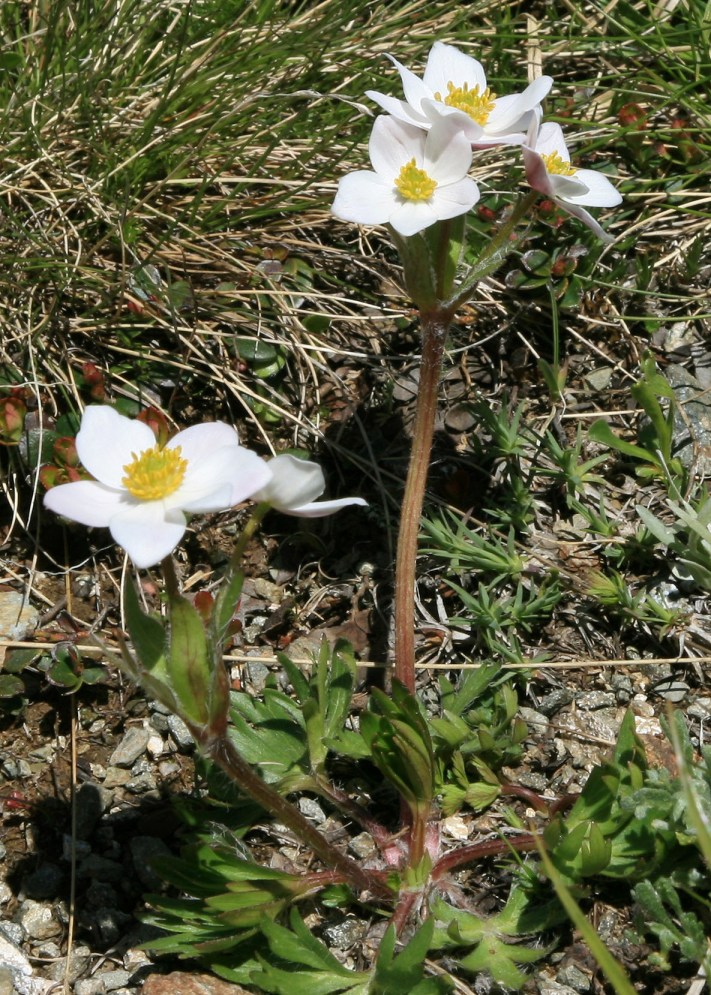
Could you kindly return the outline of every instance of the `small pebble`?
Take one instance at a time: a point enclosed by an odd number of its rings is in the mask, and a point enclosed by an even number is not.
[[[101,979],[104,987],[104,991],[108,992],[112,992],[125,987],[130,982],[130,975],[128,971],[123,969],[115,969],[109,971],[103,972],[94,976]]]
[[[190,732],[184,722],[177,715],[170,715],[168,718],[168,725],[171,737],[178,748],[181,752],[188,752],[194,748],[194,740]]]
[[[150,737],[150,730],[143,726],[130,726],[125,733],[121,741],[112,754],[109,761],[111,765],[122,768],[130,768],[145,751]]]
[[[91,962],[91,949],[86,946],[78,946],[73,949],[69,962],[69,966],[67,969],[67,957],[61,957],[50,967],[49,977],[56,982],[62,982],[66,979],[69,984],[73,984],[86,973]]]
[[[575,964],[569,963],[561,968],[557,973],[556,980],[562,984],[567,986],[581,995],[585,995],[592,990],[592,980],[590,976],[578,968]]]
[[[56,935],[61,931],[61,927],[55,916],[51,905],[27,899],[21,903],[14,919],[23,927],[28,938],[38,940],[43,940]]]
[[[590,691],[576,694],[574,698],[575,705],[579,711],[593,711],[604,708],[614,707],[616,704],[615,696],[612,692],[602,691]]]

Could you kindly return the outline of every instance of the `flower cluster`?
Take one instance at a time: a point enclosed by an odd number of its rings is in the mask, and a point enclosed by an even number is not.
[[[479,200],[479,187],[467,174],[472,164],[473,150],[498,145],[520,146],[528,183],[592,229],[602,240],[611,240],[583,206],[609,207],[621,203],[621,196],[601,172],[573,167],[559,125],[542,123],[541,103],[554,83],[550,76],[541,76],[521,92],[499,97],[488,87],[484,69],[477,60],[440,41],[431,48],[422,80],[390,56],[402,80],[404,101],[372,90],[366,94],[388,114],[376,118],[368,147],[373,170],[360,170],[342,177],[332,209],[338,219],[364,224],[388,224],[403,237],[411,236],[438,222],[466,213]]]
[[[361,497],[317,502],[326,485],[320,466],[285,454],[266,461],[240,444],[234,428],[220,422],[191,426],[161,445],[151,428],[142,421],[129,419],[108,406],[92,405],[85,409],[76,439],[76,451],[81,462],[94,479],[82,479],[50,488],[43,501],[50,510],[87,526],[108,527],[114,540],[124,548],[138,567],[149,567],[169,555],[187,530],[187,514],[223,511],[250,498],[292,515],[312,518],[327,515],[349,504],[366,505]]]

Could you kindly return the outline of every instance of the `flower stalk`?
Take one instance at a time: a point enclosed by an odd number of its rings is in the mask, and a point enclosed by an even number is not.
[[[296,835],[299,840],[308,845],[325,866],[340,873],[347,882],[358,892],[366,892],[381,899],[390,899],[393,895],[382,874],[364,868],[328,841],[291,802],[284,798],[261,778],[243,758],[227,735],[213,736],[210,729],[194,727],[189,728],[203,754],[216,765],[246,794]]]

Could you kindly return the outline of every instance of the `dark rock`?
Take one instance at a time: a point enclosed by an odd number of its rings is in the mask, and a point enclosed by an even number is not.
[[[142,885],[152,890],[159,888],[164,883],[152,866],[153,857],[170,856],[170,850],[161,839],[149,836],[136,836],[131,839],[129,846],[136,874]]]
[[[23,879],[22,886],[22,892],[24,896],[31,899],[40,900],[58,897],[64,881],[64,871],[58,865],[45,861]]]

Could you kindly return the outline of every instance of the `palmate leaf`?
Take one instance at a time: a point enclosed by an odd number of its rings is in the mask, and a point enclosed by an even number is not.
[[[335,958],[324,944],[314,937],[295,909],[291,911],[290,929],[266,919],[262,920],[260,928],[266,938],[273,956],[269,961],[260,956],[260,969],[252,973],[251,980],[260,989],[273,995],[329,995],[335,993],[347,992],[353,995],[367,995],[370,974],[349,971]]]
[[[396,933],[392,923],[388,928],[381,942],[375,968],[375,974],[369,992],[385,995],[400,993],[404,995],[439,995],[451,991],[454,985],[452,979],[446,976],[424,978],[424,962],[430,950],[434,929],[434,919],[428,919],[422,924],[399,954],[395,955]]]
[[[519,885],[515,885],[504,908],[495,916],[483,917],[451,907],[442,901],[436,901],[432,910],[434,918],[446,926],[435,931],[432,946],[439,949],[474,947],[456,962],[472,974],[486,973],[499,983],[516,990],[522,987],[527,978],[518,965],[535,962],[550,952],[551,947],[526,947],[519,942],[523,937],[536,935],[564,920],[565,916],[558,901],[541,901],[540,896]]]

